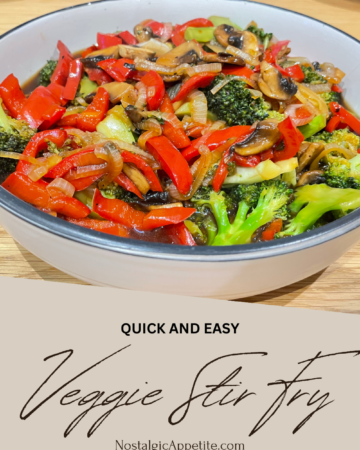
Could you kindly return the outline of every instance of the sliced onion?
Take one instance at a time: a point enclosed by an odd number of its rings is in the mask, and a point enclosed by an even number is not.
[[[313,91],[318,94],[319,94],[332,91],[331,90],[331,83],[313,85],[304,83],[304,87],[305,86]]]
[[[350,159],[354,157],[354,153],[353,155],[349,150],[339,146],[340,145],[332,144],[330,145],[332,146],[326,145],[324,150],[319,154],[317,158],[314,159],[310,166],[310,171],[318,169],[320,161],[328,154],[335,151],[343,155],[345,158]]]
[[[254,89],[249,89],[250,92],[253,98],[259,98],[263,97],[263,93],[261,91]]]
[[[208,131],[194,144],[194,148],[198,149],[203,145],[205,144],[208,138],[212,133],[213,132]]]
[[[159,136],[162,134],[162,128],[160,124],[156,119],[152,118],[151,118],[141,122],[140,122],[136,124],[136,128],[143,130],[154,131],[158,137]]]
[[[159,205],[151,205],[147,206],[147,209],[151,211],[151,210],[164,209],[170,209],[176,207],[182,207],[184,206],[183,203],[179,202],[175,203],[174,203]]]
[[[108,163],[108,171],[105,178],[101,181],[101,185],[100,187],[104,188],[113,181],[114,181],[121,172],[123,168],[123,160],[121,156],[120,151],[114,143],[109,143],[102,146],[96,148],[94,152],[97,157],[104,160]]]
[[[146,150],[146,143],[150,138],[158,136],[158,134],[154,131],[152,129],[141,134],[138,140],[138,145],[142,148],[140,149]]]
[[[222,64],[220,63],[212,63],[208,64],[203,64],[192,67],[189,67],[186,72],[191,78],[193,75],[206,72],[207,73],[218,73],[222,71]]]
[[[29,178],[34,182],[40,180],[43,176],[47,174],[51,168],[55,166],[62,161],[62,159],[59,155],[55,155],[53,154],[49,157],[44,159],[40,165],[29,166],[31,168],[28,174]],[[39,161],[43,159],[38,158]]]
[[[174,113],[164,113],[166,112],[162,113],[162,119],[168,122],[175,128],[183,128],[183,127],[182,123]]]
[[[314,70],[313,64],[312,64],[308,58],[304,57],[287,57],[287,62],[289,62],[293,63],[293,65],[297,63],[305,66],[309,66]]]
[[[230,77],[226,77],[217,84],[211,89],[211,93],[214,95],[219,91],[234,78]]]
[[[214,122],[213,122],[209,129],[209,131],[213,131],[223,129],[226,127],[226,122],[222,120],[218,120]]]
[[[288,105],[285,111],[285,117],[291,117],[292,121],[296,127],[301,126],[306,124],[310,122],[315,116],[314,112],[309,111],[311,114],[311,116],[307,118],[300,118],[296,116],[296,109],[307,107],[302,104],[298,104],[292,104]]]
[[[154,52],[156,57],[162,56],[170,51],[170,50],[167,44],[156,39],[151,38],[150,40],[142,43],[137,44],[137,46],[148,49]]]
[[[136,70],[141,71],[149,71],[153,70],[158,73],[164,75],[175,75],[173,74],[181,75],[185,74],[190,65],[186,63],[179,65],[175,67],[170,67],[152,62],[151,61],[139,58],[135,58],[134,63]]]
[[[190,101],[190,106],[191,114],[193,121],[202,124],[206,124],[208,108],[207,107],[207,100],[204,93],[195,89],[188,97]]]
[[[226,48],[225,52],[232,55],[242,59],[248,64],[253,65],[255,66],[259,64],[259,60],[258,57],[255,57],[246,53],[239,49],[230,45]]]
[[[16,152],[0,151],[0,157],[3,158],[7,158],[16,160],[20,160],[28,162],[35,165],[41,165],[41,163],[38,159],[21,154]]]
[[[141,82],[139,82],[136,84],[136,88],[138,92],[138,97],[136,102],[135,107],[141,110],[143,110],[146,106],[147,92],[147,88],[145,84]]]
[[[299,101],[308,107],[310,111],[313,111],[315,107],[315,114],[317,115],[321,114],[327,119],[329,115],[329,111],[328,107],[326,103],[320,96],[310,89],[300,83],[296,83],[298,87],[298,90],[295,96]]]
[[[342,80],[344,78],[345,74],[344,72],[337,68],[331,63],[324,63],[320,65],[321,71],[321,75],[332,84],[339,84]]]
[[[130,163],[124,163],[123,170],[123,171],[126,175],[136,186],[143,195],[147,195],[145,194],[150,190],[150,186],[147,180],[140,170],[132,164]]]
[[[167,42],[170,38],[172,36],[173,30],[172,23],[170,22],[165,22],[164,25],[164,27],[162,35],[159,39],[163,42]]]
[[[75,192],[75,187],[68,181],[62,178],[56,178],[47,186],[47,190],[56,189],[60,191],[65,195],[72,198]]]
[[[78,167],[74,169],[71,169],[64,177],[66,180],[71,181],[77,179],[84,178],[97,175],[102,175],[106,173],[107,173],[108,169],[107,168],[107,163],[103,163],[105,164],[94,165],[84,166]]]

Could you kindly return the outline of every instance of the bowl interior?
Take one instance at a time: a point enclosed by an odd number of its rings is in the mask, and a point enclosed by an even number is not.
[[[110,0],[76,6],[36,19],[2,36],[0,42],[1,63],[0,68],[0,81],[13,72],[23,84],[45,64],[47,60],[56,57],[56,45],[59,38],[74,52],[87,47],[96,41],[96,33],[130,30],[139,22],[148,18],[166,22],[183,23],[195,17],[208,17],[212,15],[226,16],[243,27],[253,20],[266,31],[274,33],[278,40],[291,40],[292,56],[307,56],[311,61],[332,62],[346,73],[344,88],[345,99],[354,111],[360,112],[360,85],[358,81],[358,68],[360,61],[355,55],[360,55],[360,44],[356,39],[330,26],[305,16],[286,10],[254,2],[222,0],[196,1],[182,0],[180,4],[165,0]],[[356,211],[347,217],[313,232],[308,233],[303,237],[291,238],[271,243],[263,243],[232,248],[230,253],[267,252],[274,248],[279,253],[279,246],[292,251],[303,242],[305,246],[312,245],[331,238],[360,224],[360,214]],[[9,210],[23,217],[42,227],[54,230],[55,221],[17,199],[13,199],[9,203],[9,197],[0,187],[0,203]],[[89,235],[88,244],[94,243],[96,237],[99,246],[109,245],[113,248],[115,241],[112,237],[104,236],[99,240],[99,233],[81,229],[82,236]],[[61,223],[61,233],[77,240],[80,234],[76,227],[67,223]],[[131,246],[145,246],[149,252],[164,246],[157,244],[137,243],[133,240]],[[192,249],[203,254],[223,253],[223,249]],[[117,239],[117,247],[130,246],[129,240]],[[175,250],[175,246],[166,246],[169,253],[190,251],[190,249]]]

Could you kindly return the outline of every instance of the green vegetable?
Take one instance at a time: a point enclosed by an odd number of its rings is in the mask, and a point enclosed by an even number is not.
[[[334,153],[336,152],[326,155],[326,163],[324,175],[326,180],[326,184],[331,187],[344,189],[349,188],[356,189],[360,189],[360,171],[358,167],[360,163],[360,154],[350,160],[348,160],[342,156]]]
[[[242,30],[239,26],[230,20],[229,18],[217,16],[213,16],[209,17],[209,19],[213,24],[215,28],[216,27],[223,24],[233,26],[235,29]]]
[[[112,199],[118,199],[123,201],[127,203],[138,203],[139,199],[136,195],[131,192],[128,191],[123,188],[115,183],[110,184],[106,189],[100,191],[105,198]]]
[[[251,242],[251,238],[257,229],[271,221],[276,217],[286,214],[286,205],[292,192],[285,183],[278,180],[277,181],[265,183],[250,189],[244,187],[239,193],[239,197],[237,198],[235,194],[229,195],[224,192],[217,193],[212,190],[207,192],[207,196],[198,197],[196,194],[192,200],[198,207],[205,206],[209,207],[216,220],[218,231],[211,245],[218,246],[244,244]],[[237,207],[236,215],[234,221],[230,223],[228,212],[228,206],[239,198],[241,199]]]
[[[300,234],[308,230],[315,225],[318,220],[325,214],[331,211],[337,211],[345,213],[360,207],[360,191],[353,189],[342,189],[332,188],[323,183],[316,185],[308,185],[298,188],[295,194],[295,199],[290,206],[290,210],[297,215],[289,222],[284,231],[279,234],[280,237]]]
[[[278,112],[277,111],[269,110],[268,113],[270,119],[275,119],[279,121],[280,122],[284,120],[285,120],[285,115]]]
[[[37,131],[31,129],[26,122],[21,121],[8,117],[5,113],[0,102],[0,151],[22,153],[30,140]],[[7,158],[0,158],[0,174],[9,174],[15,171],[18,162],[19,161]]]
[[[97,83],[94,82],[90,80],[87,76],[83,76],[80,82],[80,84],[79,93],[84,97],[90,94],[95,91],[98,87]]]
[[[347,128],[344,129],[336,130],[332,133],[325,131],[323,131],[312,136],[308,140],[311,142],[323,142],[327,144],[336,144],[343,148],[348,149],[356,153],[360,146],[360,137],[353,133]]]
[[[320,131],[321,130],[326,127],[326,120],[323,115],[319,115],[314,118],[311,122],[303,126],[298,127],[304,137],[304,139],[308,139],[309,138]]]
[[[184,34],[185,39],[189,41],[194,39],[199,42],[207,42],[211,41],[214,37],[214,32],[216,28],[217,27],[188,27],[185,32],[185,36]]]
[[[111,109],[108,113],[106,118],[101,122],[97,126],[97,131],[103,133],[106,137],[110,138],[117,139],[130,143],[136,142],[131,130],[131,124],[130,120],[127,116],[122,106],[118,105]]]
[[[313,70],[311,67],[307,66],[301,65],[301,68],[305,76],[303,83],[315,85],[320,84],[326,84],[327,81],[324,77],[323,78],[319,72]]]
[[[178,108],[175,112],[176,115],[179,116],[191,115],[190,103],[188,102],[186,102]],[[218,119],[216,115],[213,112],[209,111],[208,110],[207,117],[210,120],[215,121]]]
[[[339,103],[341,100],[341,95],[340,93],[331,91],[332,92],[327,92],[319,94],[320,97],[329,105],[330,102],[335,102]]]
[[[270,42],[273,37],[273,33],[265,33],[265,31],[261,28],[256,27],[255,25],[252,25],[247,28],[247,31],[249,31],[256,35],[259,38],[263,45],[265,51],[268,47]]]
[[[57,65],[57,61],[48,60],[46,65],[42,68],[39,74],[39,85],[45,86],[46,87],[51,83],[50,79]]]
[[[211,85],[203,90],[208,102],[208,109],[216,115],[218,119],[226,121],[228,126],[241,125],[250,125],[259,120],[263,120],[268,117],[267,107],[262,97],[253,98],[249,89],[246,88],[246,83],[236,79],[230,81],[214,95],[211,93],[211,89],[223,80],[223,76],[219,75],[214,80]]]
[[[296,157],[275,163],[270,160],[262,161],[255,167],[243,167],[237,166],[234,174],[225,179],[224,185],[247,184],[252,184],[276,178],[282,174],[293,171],[298,165],[298,161]]]

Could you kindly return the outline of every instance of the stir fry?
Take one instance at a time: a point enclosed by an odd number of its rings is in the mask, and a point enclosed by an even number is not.
[[[265,31],[253,21],[243,29],[228,18],[212,16],[208,19],[198,18],[181,25],[148,20],[138,23],[132,32],[97,33],[97,43],[74,55],[62,41],[58,42],[59,59],[48,61],[36,78],[36,87],[22,89],[13,73],[0,84],[0,173],[3,188],[42,211],[79,226],[116,236],[179,245],[225,246],[272,240],[300,234],[331,222],[360,207],[360,120],[344,107],[341,84],[345,74],[330,62],[312,62],[304,56],[292,56],[289,40],[277,40],[273,30]]]

